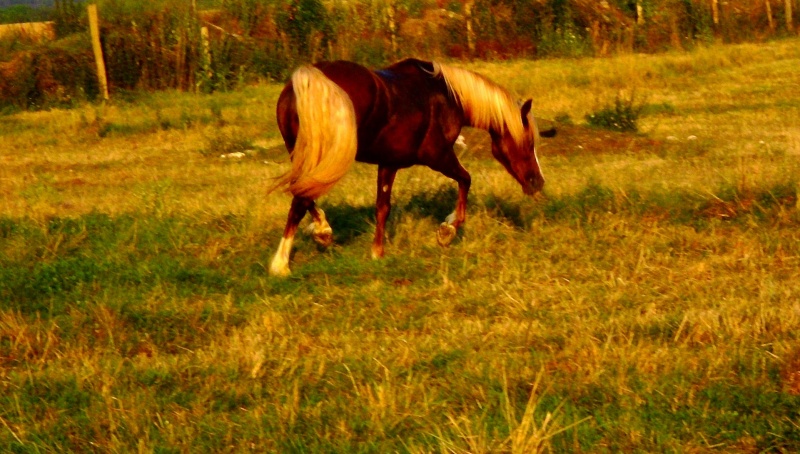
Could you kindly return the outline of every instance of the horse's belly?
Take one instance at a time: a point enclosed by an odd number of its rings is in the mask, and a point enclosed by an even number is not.
[[[371,164],[399,168],[403,168],[418,164],[416,157],[416,153],[411,154],[397,151],[390,148],[363,149],[359,148],[356,157],[356,161]]]
[[[374,164],[401,168],[419,164],[419,150],[425,138],[427,128],[421,114],[404,115],[397,115],[377,132],[377,134],[362,130],[359,135],[359,145],[356,157],[356,161]],[[397,119],[402,117],[402,121]]]

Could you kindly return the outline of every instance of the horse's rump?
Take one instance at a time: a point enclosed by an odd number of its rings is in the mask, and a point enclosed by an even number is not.
[[[293,196],[315,199],[328,192],[346,173],[354,162],[357,149],[357,130],[356,117],[352,102],[346,92],[318,69],[312,66],[304,66],[299,68],[292,74],[291,81],[295,98],[295,108],[299,122],[297,136],[291,154],[292,167],[286,174],[280,177],[274,188],[285,187]]]

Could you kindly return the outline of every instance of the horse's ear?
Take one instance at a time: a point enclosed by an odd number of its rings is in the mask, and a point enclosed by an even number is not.
[[[532,106],[532,99],[527,99],[523,104],[521,108],[521,114],[523,125],[527,127],[528,125],[528,116],[531,110]]]

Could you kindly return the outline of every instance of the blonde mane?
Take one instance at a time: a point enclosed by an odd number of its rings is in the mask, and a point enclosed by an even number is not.
[[[433,61],[433,75],[442,77],[451,93],[461,106],[472,126],[501,133],[507,130],[517,143],[521,145],[525,138],[525,129],[522,121],[520,109],[514,98],[507,90],[481,75],[470,71],[449,66]]]

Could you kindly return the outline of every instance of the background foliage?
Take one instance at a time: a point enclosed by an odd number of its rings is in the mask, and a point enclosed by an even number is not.
[[[488,59],[601,56],[622,52],[649,52],[689,48],[714,41],[733,42],[760,40],[794,33],[785,16],[784,2],[737,0],[719,3],[715,23],[710,0],[617,0],[597,2],[586,0],[245,0],[208,0],[195,3],[179,0],[136,1],[132,0],[99,0],[103,45],[112,91],[139,89],[224,90],[254,79],[282,80],[298,63],[326,59],[349,59],[375,67],[405,56]],[[52,20],[56,42],[44,42],[32,33],[0,33],[0,102],[7,107],[24,108],[58,105],[96,96],[97,90],[88,74],[94,73],[86,22],[85,3],[72,0],[56,0],[51,8],[12,7],[0,9],[0,22]],[[208,52],[201,36],[200,27],[209,28]],[[56,58],[58,64],[38,64]]]

